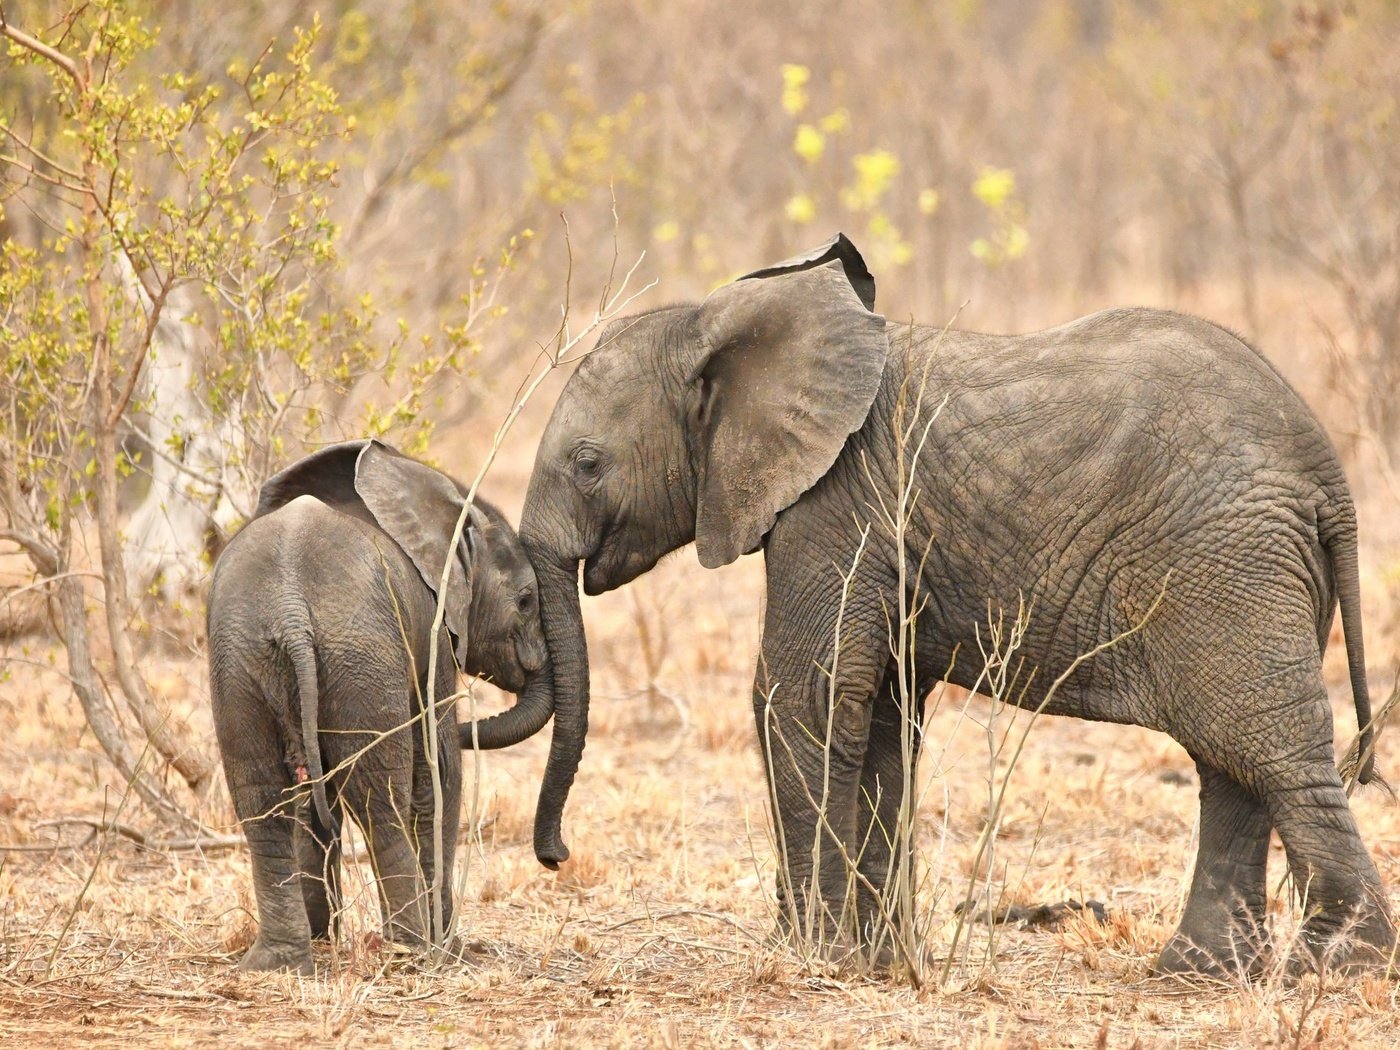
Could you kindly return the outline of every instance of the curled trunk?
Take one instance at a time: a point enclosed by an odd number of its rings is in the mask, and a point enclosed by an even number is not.
[[[534,735],[548,722],[554,711],[554,685],[551,664],[547,661],[540,669],[530,675],[514,706],[507,710],[475,722],[464,722],[459,725],[459,741],[462,749],[472,749],[474,745],[481,750],[491,750],[512,746]]]

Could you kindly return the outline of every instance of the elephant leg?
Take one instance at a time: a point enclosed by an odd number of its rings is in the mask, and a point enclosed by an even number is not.
[[[923,685],[911,676],[908,687],[914,691],[907,703],[901,699],[897,665],[892,662],[874,700],[869,729],[869,737],[861,772],[856,825],[859,874],[856,911],[861,945],[871,948],[871,962],[878,967],[892,965],[900,957],[896,942],[912,927],[915,899],[911,858],[912,812],[904,813],[905,802],[914,784],[922,739]]]
[[[1396,939],[1378,873],[1364,846],[1334,762],[1332,717],[1314,643],[1296,651],[1259,647],[1257,638],[1226,639],[1222,651],[1254,655],[1250,674],[1235,674],[1237,693],[1227,710],[1201,706],[1179,713],[1189,720],[1188,731],[1177,737],[1198,760],[1226,774],[1262,804],[1284,845],[1295,889],[1306,906],[1296,964],[1306,966],[1386,963]],[[1285,620],[1277,628],[1287,638],[1309,639],[1311,622],[1301,619],[1291,633]],[[1206,838],[1203,777],[1203,853]],[[1210,695],[1204,681],[1197,693]],[[1252,817],[1250,827],[1263,822]]]
[[[1380,877],[1361,839],[1329,747],[1301,768],[1292,770],[1285,784],[1274,785],[1267,795],[1270,814],[1284,844],[1295,890],[1304,904],[1304,915],[1296,964],[1304,968],[1336,967],[1349,968],[1392,964],[1396,945],[1396,930],[1388,908]]]
[[[341,880],[341,840],[322,824],[314,806],[301,805],[294,837],[302,894],[313,940],[328,940],[339,934],[339,917],[342,906]],[[332,811],[340,820],[340,807],[336,799],[331,798]]]
[[[394,784],[385,797],[374,800],[367,808],[369,829],[366,833],[382,908],[384,934],[387,939],[407,945],[420,946],[427,944],[430,936],[428,919],[426,890],[418,858],[418,845],[415,835],[417,823],[411,809],[408,784]]]
[[[1271,824],[1266,807],[1254,795],[1216,768],[1197,761],[1200,784],[1199,846],[1189,894],[1181,921],[1153,965],[1156,974],[1201,974],[1218,977],[1258,971],[1265,946],[1266,866]]]
[[[277,727],[261,698],[237,706],[238,719],[225,718],[220,709],[227,706],[221,696],[216,709],[216,729],[232,801],[249,846],[259,925],[256,939],[239,964],[240,969],[258,971],[288,969],[305,974],[314,973],[307,913],[301,896],[299,872],[294,845],[295,820],[287,793],[293,780],[283,760]]]
[[[772,576],[761,658],[754,693],[756,727],[767,773],[780,861],[778,879],[779,922],[803,942],[834,958],[844,957],[857,937],[853,896],[858,860],[857,807],[875,692],[882,679],[889,651],[878,597],[850,594],[843,604],[839,578],[834,593],[819,595],[809,581],[798,612],[789,606],[786,594],[772,595]]]
[[[445,710],[440,710],[438,728],[438,765],[441,794],[441,836],[442,874],[438,900],[444,937],[450,929],[453,917],[453,877],[455,870],[455,850],[460,822],[461,802],[462,755],[459,745],[456,707],[454,703]],[[413,810],[415,821],[414,834],[424,887],[432,887],[435,871],[434,801],[431,772],[424,760],[421,744],[415,749],[414,792]],[[435,691],[438,697],[450,696],[455,684],[455,671],[448,661]],[[427,929],[431,936],[432,929],[430,920]]]
[[[418,858],[417,821],[414,810],[414,736],[420,732],[416,720],[374,744],[350,763],[340,800],[352,811],[366,841],[380,901],[384,938],[405,944],[422,945],[428,940],[426,897]]]

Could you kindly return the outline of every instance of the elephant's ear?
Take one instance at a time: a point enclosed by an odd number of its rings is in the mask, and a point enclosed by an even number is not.
[[[743,275],[739,280],[768,277],[810,269],[835,261],[839,261],[852,287],[867,310],[874,311],[876,291],[875,280],[855,246],[843,233],[838,233],[832,240],[817,248],[784,261]]]
[[[696,541],[701,564],[715,568],[757,548],[781,511],[794,502],[830,469],[849,436],[863,424],[880,385],[888,351],[884,317],[871,312],[849,273],[868,273],[851,243],[841,236],[828,249],[719,288],[698,309],[700,352],[690,374],[696,391],[690,426],[698,473]],[[829,256],[840,244],[851,259]],[[873,279],[867,297],[873,301]]]
[[[368,441],[360,454],[355,467],[354,488],[380,528],[408,555],[426,585],[437,596],[453,533],[464,502],[455,483],[441,472],[402,455],[378,441]],[[452,553],[444,622],[459,646],[466,639],[470,601],[470,564],[465,529],[463,540]]]
[[[329,445],[287,467],[267,480],[262,486],[253,518],[258,518],[274,511],[302,495],[311,495],[332,506],[342,509],[361,502],[355,488],[356,461],[368,442],[359,440]]]

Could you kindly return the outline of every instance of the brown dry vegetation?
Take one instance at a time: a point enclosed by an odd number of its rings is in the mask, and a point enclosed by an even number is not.
[[[625,591],[586,602],[595,671],[595,726],[568,820],[574,857],[557,876],[540,869],[529,848],[534,795],[547,745],[543,737],[481,759],[478,784],[482,852],[473,852],[459,875],[470,961],[429,973],[384,951],[373,934],[377,915],[363,864],[351,878],[352,909],[339,945],[321,950],[318,979],[238,974],[232,967],[253,933],[247,858],[241,850],[150,852],[119,834],[93,835],[78,821],[111,816],[118,800],[56,672],[13,664],[4,702],[0,770],[0,842],[26,849],[5,854],[0,889],[0,1025],[35,1045],[57,1045],[79,1034],[86,1045],[313,1044],[386,1047],[407,1039],[451,1045],[628,1045],[1303,1046],[1380,1046],[1400,1039],[1398,986],[1382,980],[1183,989],[1147,978],[1148,963],[1172,927],[1184,892],[1196,809],[1192,763],[1171,740],[1148,731],[1048,718],[1035,726],[1027,753],[1011,778],[993,872],[997,894],[1024,904],[1095,899],[1109,906],[1108,925],[1073,917],[1059,930],[998,929],[991,964],[980,964],[987,935],[979,930],[971,960],[941,989],[808,971],[763,942],[773,918],[771,844],[747,694],[763,587],[758,559],[706,573],[684,554]],[[928,728],[933,751],[948,747],[919,816],[929,866],[930,956],[945,952],[986,810],[988,759],[982,726],[991,705],[949,693]],[[1365,790],[1354,803],[1387,884],[1400,886],[1400,811],[1381,791]],[[155,681],[167,700],[207,733],[203,669],[194,657],[162,659]],[[1349,739],[1354,719],[1338,652],[1328,663],[1340,742]],[[7,655],[61,663],[48,640],[12,640]],[[1382,737],[1380,768],[1400,770],[1400,749]],[[1281,898],[1273,905],[1282,940],[1295,916]],[[642,669],[647,644],[660,668],[652,691]],[[1380,622],[1374,575],[1367,609]],[[230,814],[221,800],[210,817],[227,825]],[[127,809],[119,822],[142,826],[142,815]]]
[[[973,871],[988,793],[987,701],[948,691],[930,724],[920,820],[929,957],[944,960],[971,879],[1008,903],[1105,902],[1108,924],[1073,917],[1060,929],[980,928],[944,984],[923,986],[810,969],[764,942],[774,918],[772,845],[748,696],[763,599],[759,558],[707,573],[685,551],[623,591],[584,602],[594,674],[591,740],[565,823],[573,858],[557,875],[540,869],[529,847],[534,801],[549,734],[467,765],[480,849],[465,849],[457,880],[467,961],[427,971],[381,946],[367,865],[356,865],[342,940],[320,951],[317,979],[239,974],[233,967],[254,932],[247,854],[241,848],[152,850],[103,822],[159,838],[157,818],[126,791],[83,722],[37,590],[0,609],[0,1033],[23,1046],[335,1045],[1134,1047],[1201,1046],[1355,1047],[1400,1045],[1400,985],[1377,978],[1185,988],[1149,979],[1146,969],[1178,917],[1189,873],[1197,808],[1193,764],[1171,740],[1144,730],[1049,718],[1036,723],[1009,786],[991,870]],[[1311,237],[1317,201],[1292,182],[1314,139],[1300,116],[1274,164],[1249,183],[1249,230],[1233,225],[1213,164],[1256,141],[1227,134],[1239,115],[1210,108],[1209,68],[1234,70],[1222,94],[1245,101],[1250,77],[1279,66],[1248,32],[1124,37],[1112,45],[1071,40],[1057,18],[1105,5],[1045,3],[1037,22],[1017,22],[1013,4],[918,6],[854,32],[840,5],[777,3],[770,23],[750,24],[733,5],[576,4],[533,36],[538,4],[502,5],[520,38],[474,33],[487,4],[456,22],[433,6],[403,0],[362,67],[341,67],[339,85],[371,131],[346,158],[347,290],[373,289],[416,322],[447,316],[473,258],[562,205],[570,215],[579,287],[591,291],[614,251],[651,253],[641,278],[662,280],[639,307],[699,294],[725,276],[801,249],[852,218],[837,202],[853,152],[889,145],[905,162],[888,207],[915,250],[911,264],[878,270],[882,310],[940,323],[970,297],[960,324],[1025,330],[1112,303],[1148,303],[1193,311],[1246,330],[1301,389],[1336,438],[1359,492],[1367,640],[1374,700],[1388,694],[1400,649],[1400,499],[1361,406],[1378,370],[1344,295],[1299,260],[1293,238]],[[555,228],[510,288],[512,319],[493,328],[472,365],[436,384],[424,410],[438,422],[432,450],[441,464],[469,478],[488,449],[510,391],[557,313],[565,256]],[[198,602],[144,613],[172,637],[146,635],[142,666],[158,703],[212,749]],[[974,262],[966,246],[988,223],[966,186],[983,163],[1016,170],[1032,244],[1022,263],[995,270]],[[192,5],[171,3],[162,46],[208,68],[286,26],[257,4],[210,25]],[[811,65],[814,116],[845,105],[854,115],[853,141],[831,144],[824,171],[791,154],[795,120],[778,106],[781,62]],[[473,59],[498,44],[499,108],[450,139],[455,47],[470,36]],[[483,491],[515,515],[556,381],[513,432]],[[1372,788],[1352,801],[1393,902],[1400,891],[1400,807]],[[1326,663],[1340,751],[1356,730],[1338,632]],[[1130,94],[1124,73],[1174,72],[1186,113]],[[526,139],[582,165],[570,186],[534,179]],[[32,567],[0,545],[0,580],[10,592],[34,581]],[[643,15],[654,39],[690,42],[688,62],[634,45]],[[784,218],[784,200],[803,191],[817,200],[810,226]],[[1382,734],[1377,768],[1400,781],[1400,739]],[[220,783],[201,816],[230,833],[232,815]],[[418,169],[394,182],[394,159],[440,139]],[[1272,905],[1281,943],[1297,917],[1282,885]],[[925,183],[943,192],[942,210],[925,221],[914,202]],[[1284,21],[1283,40],[1304,52],[1309,21]],[[1151,5],[1106,5],[1139,30]],[[400,60],[420,78],[391,106]],[[349,20],[327,17],[330,41],[342,48]],[[563,125],[582,139],[565,150],[547,129]],[[1243,114],[1262,142],[1273,114]],[[1247,281],[1238,268],[1240,244],[1255,248]],[[362,387],[336,422],[351,428]],[[287,4],[286,25],[312,8]],[[622,118],[639,90],[646,106]]]

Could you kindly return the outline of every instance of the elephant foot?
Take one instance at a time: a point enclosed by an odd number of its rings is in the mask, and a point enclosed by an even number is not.
[[[329,942],[339,937],[339,912],[333,912],[328,908],[307,907],[311,941],[316,942]]]
[[[907,967],[919,969],[927,960],[922,943],[907,943],[901,944],[892,930],[879,920],[868,920],[862,924],[857,952],[857,957],[863,969],[872,973],[884,973],[895,972]],[[913,933],[915,928],[912,922],[896,919],[894,929]]]
[[[1233,909],[1227,914],[1207,915],[1204,921],[1191,921],[1189,914],[1160,952],[1151,969],[1152,976],[1168,976],[1186,980],[1224,980],[1255,979],[1262,975],[1269,946],[1269,936],[1263,924],[1261,907],[1258,920],[1250,913],[1243,914]],[[1198,914],[1193,918],[1201,920],[1202,916]]]
[[[394,923],[382,929],[382,936],[386,943],[392,944],[399,950],[406,953],[423,953],[429,951],[431,944],[430,939],[421,931],[404,924]]]
[[[1262,946],[1241,942],[1210,946],[1200,945],[1178,931],[1162,949],[1151,967],[1151,976],[1176,978],[1182,980],[1231,981],[1256,978],[1262,974],[1264,955]]]
[[[1319,915],[1305,921],[1289,958],[1288,971],[1292,977],[1316,973],[1355,975],[1379,970],[1394,973],[1400,970],[1400,954],[1397,950],[1396,930],[1389,916],[1381,908],[1373,907],[1362,917],[1351,916],[1341,921],[1329,916]]]
[[[799,927],[795,929],[790,917],[784,912],[779,917],[764,940],[765,947],[778,951],[787,951],[800,958],[832,965],[838,967],[850,961],[852,955],[855,950],[849,939],[840,935],[828,924],[826,928],[819,928],[808,931],[799,918]]]
[[[315,969],[309,943],[300,945],[274,944],[267,942],[260,935],[239,963],[238,968],[243,971],[260,972],[285,970],[308,976],[314,975]]]
[[[837,970],[855,971],[862,974],[878,974],[896,971],[906,964],[905,952],[896,945],[889,936],[875,937],[867,934],[856,939],[850,930],[840,931],[830,924],[824,929],[818,931],[803,945],[793,931],[790,923],[784,915],[771,929],[764,941],[766,947],[777,950],[786,950],[803,959],[823,964]]]

